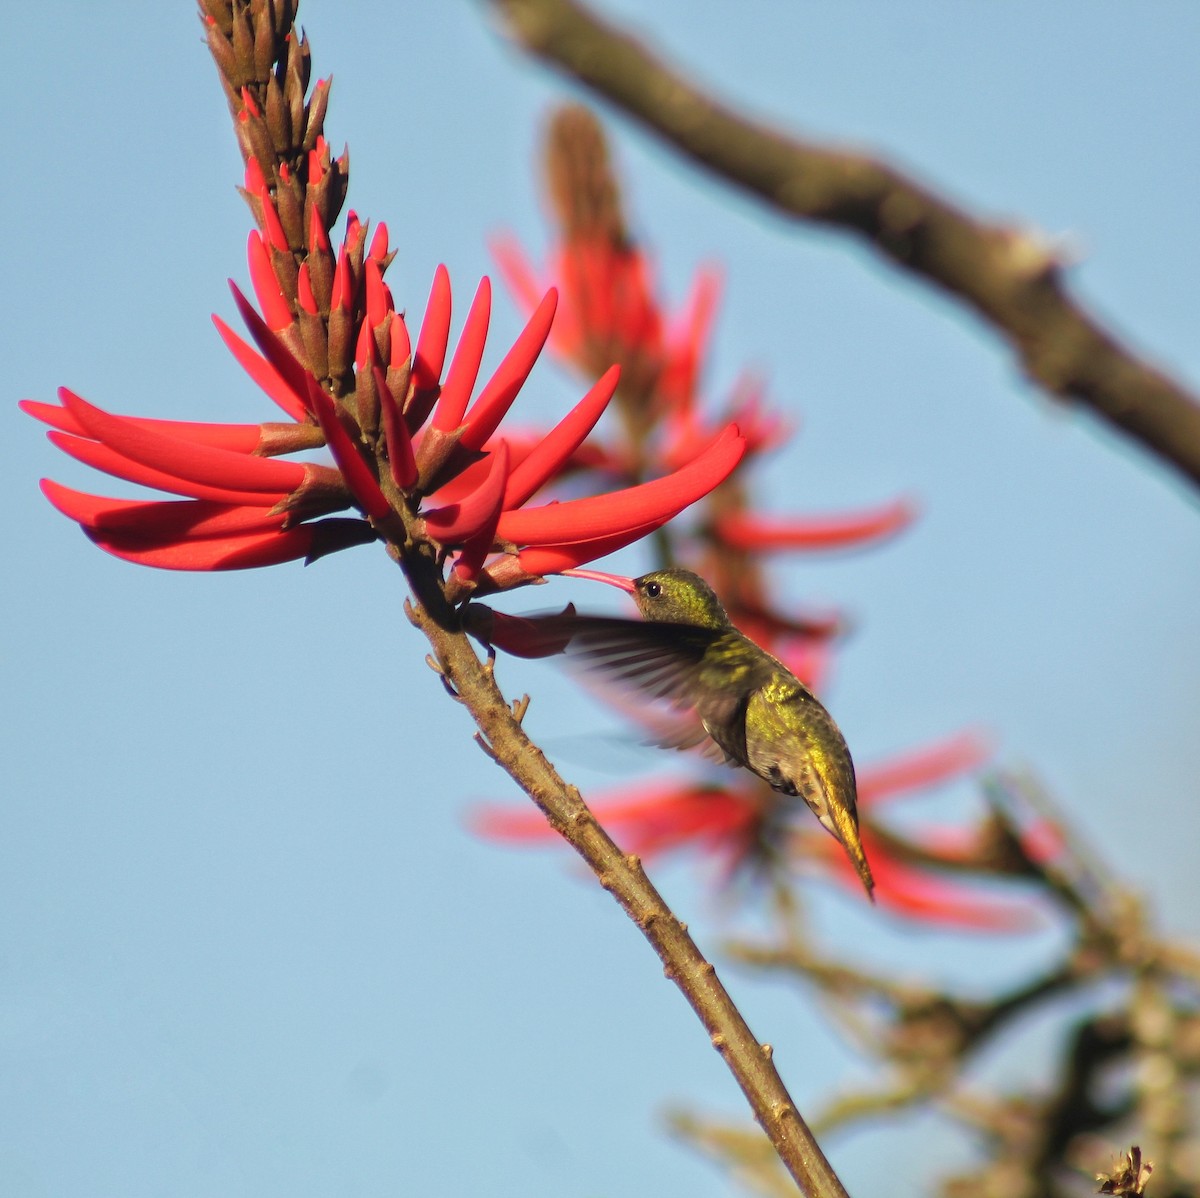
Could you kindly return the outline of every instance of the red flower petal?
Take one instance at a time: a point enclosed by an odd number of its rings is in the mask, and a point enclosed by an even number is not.
[[[199,444],[209,445],[244,454],[250,454],[259,448],[261,437],[261,426],[249,424],[226,424],[178,421],[122,415],[119,419],[154,432]],[[26,413],[51,426],[76,435],[89,436],[80,422],[64,408],[57,405],[23,399],[18,405]]]
[[[263,221],[268,240],[273,248],[280,253],[290,253],[290,248],[276,209],[275,204],[266,188],[261,194],[263,217]]]
[[[395,313],[389,332],[389,356],[388,365],[395,369],[402,367],[410,358],[412,354],[410,337],[404,317],[399,313]]]
[[[435,410],[433,426],[443,432],[452,432],[461,424],[471,392],[475,384],[484,349],[490,315],[491,295],[489,279],[485,276],[481,280],[464,325]]]
[[[324,252],[332,252],[328,233],[317,206],[314,202],[310,207],[309,236],[309,251],[311,257]],[[314,177],[313,160],[310,154],[309,186],[316,186],[318,180]]]
[[[190,500],[146,502],[106,498],[79,492],[48,479],[42,479],[41,489],[51,504],[60,512],[89,530],[119,538],[140,539],[151,542],[243,534],[280,529],[289,518],[288,513],[272,513],[271,509],[258,506],[236,506],[210,501]]]
[[[182,479],[216,487],[249,491],[292,492],[304,482],[305,468],[301,463],[252,456],[171,437],[102,411],[65,388],[59,388],[59,397],[91,437],[131,460]]]
[[[252,285],[268,326],[275,331],[285,329],[293,323],[293,317],[287,302],[282,293],[272,267],[269,254],[261,235],[256,231],[250,234],[248,244],[248,258]]]
[[[393,310],[394,306],[390,290],[384,282],[379,263],[372,257],[368,257],[364,265],[367,322],[372,330],[381,324],[389,311]]]
[[[937,925],[1000,933],[1025,932],[1038,924],[1038,917],[1031,906],[1003,900],[989,901],[971,892],[965,887],[917,870],[890,857],[874,846],[869,853],[876,881],[875,897],[880,905],[912,919]],[[851,885],[851,878],[840,856],[836,877]]]
[[[525,382],[543,347],[553,322],[558,299],[557,290],[550,288],[507,354],[480,394],[467,417],[460,443],[466,450],[475,451],[481,449],[495,431]]]
[[[670,784],[652,785],[597,800],[590,805],[600,824],[620,841],[624,849],[648,856],[702,841],[710,848],[738,843],[758,817],[757,809],[738,792],[722,788]],[[484,805],[469,815],[472,831],[488,840],[514,843],[558,842],[558,836],[537,810]]]
[[[404,491],[416,484],[418,474],[410,435],[396,400],[387,384],[385,372],[374,362],[372,369],[377,392],[379,396],[391,475],[396,485]],[[395,322],[403,326],[398,316]]]
[[[498,479],[494,494],[494,503],[488,516],[477,531],[466,540],[454,568],[454,574],[465,583],[476,579],[486,558],[491,553],[502,508],[502,499],[508,475],[509,455],[507,443],[502,440],[493,452],[493,474]]]
[[[991,751],[989,743],[978,733],[966,732],[928,747],[860,769],[857,785],[860,804],[874,804],[910,791],[933,786],[977,768],[985,762]]]
[[[150,546],[97,532],[87,533],[95,544],[116,557],[139,564],[158,568],[191,571],[223,571],[263,567],[299,559],[309,559],[374,539],[374,532],[364,522],[355,520],[332,520],[313,524],[305,524],[279,532],[183,541],[179,543]]]
[[[704,358],[714,313],[718,302],[722,283],[721,272],[709,266],[697,272],[680,323],[670,336],[667,352],[667,363],[659,385],[671,405],[688,407],[694,402],[699,368]]]
[[[490,522],[500,507],[507,479],[508,459],[507,445],[502,441],[491,456],[492,462],[488,474],[474,492],[455,503],[423,513],[427,532],[433,537],[445,544],[460,544],[474,536]]]
[[[417,391],[428,391],[436,388],[441,377],[448,342],[451,314],[451,291],[448,273],[444,265],[439,265],[436,270],[416,348],[413,367],[413,381]],[[410,425],[410,431],[415,431],[414,425]]]
[[[349,258],[344,244],[339,251],[335,268],[332,293],[330,304],[331,311],[349,312],[353,297],[353,283]],[[347,239],[350,235],[350,223],[348,219]]]
[[[303,403],[307,403],[308,389],[308,379],[312,377],[310,372],[297,360],[249,302],[234,282],[229,279],[229,285],[239,312],[259,349],[273,368],[285,381],[288,387]]]
[[[388,248],[388,231],[386,223],[381,221],[377,226],[373,235],[368,253],[369,258],[380,262],[387,256]]]
[[[535,308],[544,290],[535,270],[517,240],[506,233],[490,238],[490,249],[506,284],[524,310],[531,311]]]
[[[300,264],[298,275],[298,299],[301,309],[311,315],[319,315],[319,307],[311,286],[311,279],[307,260]]]
[[[261,166],[256,158],[252,157],[247,160],[244,178],[245,189],[253,195],[259,195],[267,186]]]
[[[308,414],[302,400],[276,368],[256,352],[215,313],[212,318],[222,339],[239,364],[271,399],[296,422],[304,421]]]
[[[660,525],[655,523],[635,527],[606,537],[555,545],[538,546],[522,549],[517,555],[517,561],[523,571],[531,576],[542,576],[561,573],[605,556],[639,540],[653,532]]]
[[[340,422],[334,401],[313,378],[309,375],[309,403],[317,418],[331,453],[348,487],[366,514],[373,519],[380,519],[391,512],[391,507],[355,444]]]
[[[95,441],[52,430],[48,435],[49,440],[69,456],[109,475],[144,486],[175,494],[230,504],[272,507],[286,496],[287,492],[278,493],[259,491],[232,490],[189,481],[140,464]]]
[[[620,366],[612,366],[565,417],[533,448],[525,459],[511,473],[504,497],[504,509],[510,510],[521,506],[559,471],[592,430],[614,394],[620,378]]]
[[[896,532],[911,522],[916,514],[913,504],[906,500],[900,500],[879,509],[858,515],[815,518],[786,518],[772,519],[749,512],[731,512],[717,518],[716,529],[721,539],[735,548],[762,551],[790,549],[815,549],[849,547]]]
[[[730,474],[744,453],[745,444],[734,425],[729,425],[701,456],[673,474],[614,493],[504,513],[500,521],[499,536],[522,545],[546,545],[605,537],[631,528],[663,523],[706,494]]]

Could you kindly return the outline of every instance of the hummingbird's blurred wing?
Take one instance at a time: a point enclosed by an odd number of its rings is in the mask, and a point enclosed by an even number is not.
[[[567,625],[572,634],[567,652],[620,683],[637,687],[650,697],[665,699],[679,706],[692,706],[705,653],[715,639],[714,631],[696,625],[576,615]]]
[[[570,635],[566,653],[616,686],[635,691],[646,699],[663,701],[690,718],[662,742],[670,747],[689,748],[701,743],[708,735],[704,725],[732,720],[741,699],[738,694],[713,685],[711,668],[706,668],[705,656],[721,632],[690,624],[585,616],[564,617],[559,627]]]

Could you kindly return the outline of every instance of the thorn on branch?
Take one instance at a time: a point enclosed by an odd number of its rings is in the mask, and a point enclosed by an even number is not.
[[[446,674],[443,666],[430,654],[426,654],[425,661],[429,668],[437,674],[448,695],[457,702],[464,702],[462,696]]]
[[[476,732],[473,739],[488,757],[495,761],[499,761],[496,752],[481,732]]]
[[[531,700],[529,694],[525,694],[512,702],[512,714],[514,719],[518,724],[522,724],[526,713],[530,705]]]

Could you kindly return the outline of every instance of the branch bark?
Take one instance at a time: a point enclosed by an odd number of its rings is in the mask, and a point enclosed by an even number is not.
[[[771,1046],[758,1042],[709,963],[648,878],[638,857],[624,854],[596,821],[576,788],[567,784],[521,728],[522,706],[511,707],[501,694],[488,664],[480,661],[466,636],[453,628],[456,622],[442,595],[437,569],[430,559],[392,549],[405,570],[417,600],[408,605],[408,616],[430,641],[442,679],[468,710],[478,726],[482,747],[536,803],[550,823],[579,854],[645,936],[663,963],[665,976],[676,983],[739,1084],[758,1121],[803,1194],[813,1198],[847,1198],[846,1192],[794,1103],[773,1064]]]
[[[489,0],[517,42],[619,107],[684,156],[792,218],[835,226],[859,236],[887,259],[966,304],[1009,341],[1027,374],[1052,396],[1077,401],[1167,463],[1194,485],[1200,485],[1200,399],[1130,350],[1086,312],[1064,287],[1062,265],[1052,247],[1027,230],[987,223],[968,214],[881,161],[797,139],[750,120],[708,96],[631,37],[570,0]]]

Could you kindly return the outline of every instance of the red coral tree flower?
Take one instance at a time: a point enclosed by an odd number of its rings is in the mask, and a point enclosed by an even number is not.
[[[791,868],[857,893],[860,886],[855,869],[835,841],[803,817],[792,823],[795,806],[759,783],[735,775],[730,782],[694,781],[649,783],[616,789],[589,802],[594,815],[626,850],[650,858],[681,851],[712,862],[725,879],[764,863]],[[901,918],[928,925],[988,932],[1021,932],[1037,924],[1037,911],[1012,897],[983,893],[966,868],[970,864],[967,840],[959,831],[940,827],[925,828],[913,837],[913,853],[894,834],[880,835],[873,815],[881,804],[958,779],[979,768],[987,749],[976,735],[960,735],[861,769],[858,784],[863,843],[875,875],[877,904]],[[486,803],[470,813],[470,827],[484,839],[515,845],[542,845],[556,842],[555,834],[536,813]],[[1030,833],[1031,846],[1043,841],[1035,828]]]
[[[67,454],[115,477],[184,498],[146,501],[102,498],[44,480],[46,497],[109,553],[142,564],[182,570],[240,569],[320,556],[385,536],[404,538],[398,516],[411,516],[411,529],[454,553],[457,584],[506,587],[585,562],[645,536],[722,482],[742,458],[746,443],[734,424],[727,424],[694,459],[665,476],[600,496],[528,506],[539,490],[574,466],[581,445],[614,395],[620,370],[611,367],[552,430],[508,443],[498,430],[549,337],[558,301],[554,288],[543,294],[522,332],[491,376],[477,388],[490,316],[490,283],[481,281],[447,366],[452,291],[445,269],[439,266],[415,347],[382,275],[392,258],[382,224],[364,253],[367,228],[352,212],[336,256],[315,208],[310,215],[310,253],[297,272],[298,313],[293,313],[278,286],[275,206],[251,158],[246,185],[261,204],[266,232],[249,236],[249,263],[258,309],[233,286],[234,298],[251,335],[252,346],[215,316],[218,331],[241,365],[290,419],[286,422],[230,425],[148,419],[107,413],[63,387],[58,405],[23,401],[25,411],[53,427],[49,439]],[[334,465],[283,458],[325,446]],[[322,382],[350,373],[354,386],[335,398]],[[355,517],[332,516],[356,508]]]

